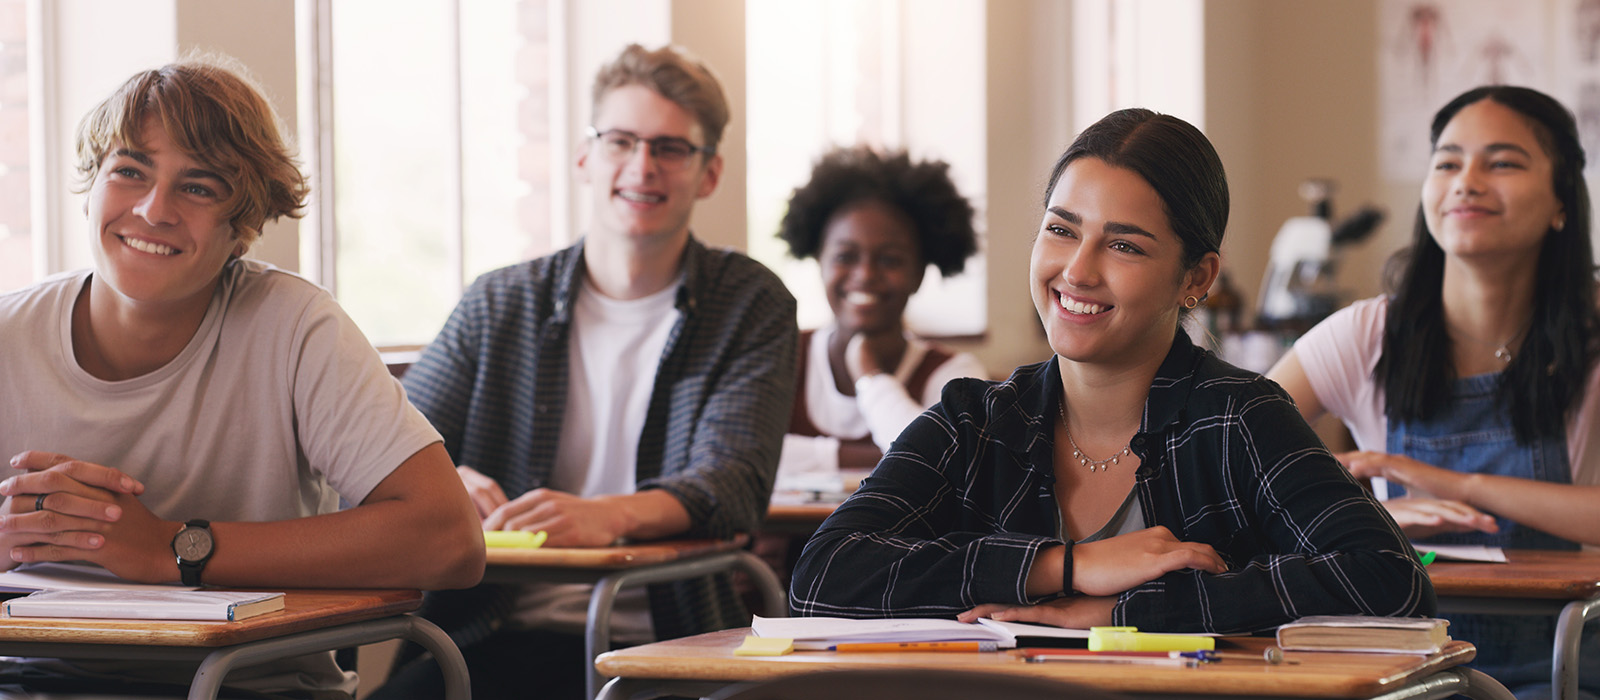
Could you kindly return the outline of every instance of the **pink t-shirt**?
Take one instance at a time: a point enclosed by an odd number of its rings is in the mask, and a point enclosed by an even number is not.
[[[1319,401],[1328,412],[1340,418],[1350,430],[1359,450],[1385,452],[1387,426],[1383,388],[1374,378],[1373,372],[1381,353],[1388,298],[1380,296],[1359,301],[1337,312],[1310,330],[1295,343],[1294,351]],[[1597,431],[1597,405],[1600,401],[1600,363],[1591,369],[1577,410],[1570,416],[1566,431],[1569,463],[1572,469],[1572,483],[1580,485],[1600,485],[1600,452],[1591,436]]]

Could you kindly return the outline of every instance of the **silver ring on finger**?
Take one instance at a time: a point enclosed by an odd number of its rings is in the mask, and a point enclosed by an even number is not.
[[[36,498],[35,504],[36,506],[36,511],[45,511],[45,500],[48,494],[39,494]]]

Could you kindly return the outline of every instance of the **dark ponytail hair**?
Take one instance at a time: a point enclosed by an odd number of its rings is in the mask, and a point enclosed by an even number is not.
[[[1113,112],[1083,131],[1056,161],[1045,190],[1046,204],[1058,180],[1071,163],[1082,157],[1096,158],[1110,165],[1131,170],[1148,183],[1162,201],[1169,223],[1183,244],[1182,264],[1185,270],[1191,269],[1208,253],[1219,252],[1229,213],[1230,200],[1224,167],[1212,144],[1197,128],[1182,119],[1144,109],[1132,108]]]
[[[1555,99],[1530,88],[1486,85],[1457,96],[1433,117],[1430,142],[1435,147],[1443,130],[1464,107],[1488,99],[1511,109],[1526,119],[1552,162],[1552,185],[1565,213],[1565,228],[1547,230],[1538,256],[1531,324],[1520,350],[1500,376],[1496,397],[1509,413],[1517,441],[1525,446],[1540,438],[1559,438],[1565,434],[1565,418],[1581,391],[1595,352],[1596,288],[1590,238],[1590,204],[1584,175],[1585,159],[1573,115]],[[1391,260],[1391,290],[1381,354],[1373,375],[1385,388],[1387,419],[1393,421],[1426,420],[1449,401],[1456,376],[1451,358],[1452,343],[1445,327],[1442,297],[1445,254],[1429,232],[1420,203],[1414,223],[1413,244]]]

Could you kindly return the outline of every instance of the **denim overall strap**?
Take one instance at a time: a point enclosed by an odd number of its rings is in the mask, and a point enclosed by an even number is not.
[[[1496,399],[1495,390],[1500,374],[1486,374],[1457,380],[1451,401],[1427,421],[1391,422],[1387,437],[1387,452],[1401,454],[1425,463],[1462,472],[1498,475],[1565,484],[1572,483],[1565,436],[1541,439],[1531,445],[1519,445],[1503,406]],[[1508,548],[1577,550],[1579,545],[1496,516],[1501,532],[1492,534],[1478,532],[1440,535],[1424,541],[1433,544],[1472,544]],[[1405,495],[1405,489],[1391,481],[1388,486],[1391,499]]]
[[[1386,451],[1455,471],[1506,476],[1566,484],[1572,483],[1565,436],[1542,438],[1530,445],[1518,444],[1506,410],[1494,395],[1499,374],[1488,374],[1457,380],[1451,401],[1427,421],[1390,422]],[[1492,676],[1519,694],[1541,685],[1548,689],[1551,670],[1550,647],[1555,625],[1553,617],[1450,614],[1450,635],[1477,645],[1477,660],[1471,665]],[[1580,545],[1533,529],[1495,515],[1501,531],[1494,534],[1478,532],[1439,535],[1420,542],[1436,544],[1473,544],[1508,548],[1576,550]],[[1600,649],[1594,624],[1587,627],[1580,662],[1580,681],[1591,694],[1600,679]],[[1406,495],[1402,486],[1389,482],[1389,498]]]

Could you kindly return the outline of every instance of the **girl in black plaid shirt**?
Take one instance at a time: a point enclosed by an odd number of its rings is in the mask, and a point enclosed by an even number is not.
[[[1185,312],[1197,306],[1220,271],[1219,249],[1228,211],[1228,189],[1220,160],[1203,134],[1182,120],[1136,108],[1113,113],[1082,133],[1054,167],[1030,264],[1030,292],[1056,357],[1018,370],[1004,383],[958,380],[946,386],[942,401],[906,429],[862,488],[824,523],[800,557],[790,595],[796,614],[877,617],[937,615],[1039,622],[1072,627],[1113,624],[1155,629],[1235,633],[1259,631],[1310,614],[1427,615],[1436,607],[1431,585],[1393,521],[1336,462],[1276,385],[1193,346],[1178,325]]]

